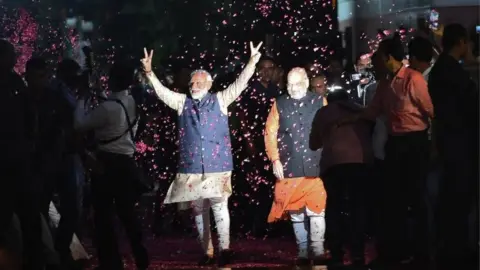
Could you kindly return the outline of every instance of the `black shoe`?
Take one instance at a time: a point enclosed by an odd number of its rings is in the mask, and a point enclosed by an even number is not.
[[[310,266],[311,264],[311,260],[307,258],[297,258],[294,263],[295,265],[296,266],[301,267],[306,266]]]
[[[199,260],[198,265],[201,266],[210,266],[215,264],[215,260],[213,256],[207,255],[205,255]]]
[[[220,252],[218,259],[218,266],[224,266],[228,265],[232,263],[233,256],[233,252],[232,251],[228,249],[229,250],[224,250]]]
[[[343,257],[334,257],[332,256],[329,260],[328,258],[327,265],[330,267],[340,267],[344,266],[344,264]]]
[[[399,259],[398,264],[403,265],[409,265],[413,263],[414,261],[414,257],[412,256],[408,256],[406,257],[405,257],[401,259]]]
[[[68,270],[81,270],[85,269],[88,266],[89,260],[85,259],[78,260],[76,261],[70,256],[65,256],[61,258],[61,268],[59,269]]]
[[[90,260],[88,259],[80,259],[75,261],[75,265],[81,269],[85,269],[86,268],[90,265]]]
[[[370,268],[368,266],[364,265],[359,265],[351,264],[346,266],[340,269],[344,270],[370,270]]]
[[[358,257],[356,258],[352,258],[352,265],[359,267],[362,267],[366,265],[365,260],[364,258]]]
[[[385,267],[405,267],[410,265],[413,261],[413,257],[411,256],[382,256],[376,259],[376,264]]]
[[[48,264],[43,268],[46,270],[60,270],[62,269],[60,265]]]
[[[430,269],[434,269],[434,262],[433,258],[425,255],[418,255],[414,257],[411,263],[413,269],[423,269],[427,270]]]
[[[365,260],[364,258],[353,258],[352,260],[352,264],[351,264],[345,269],[358,270],[369,270],[370,268],[370,267],[366,265]]]
[[[147,249],[142,249],[138,252],[136,252],[135,259],[135,263],[137,267],[137,269],[148,269],[150,262],[148,254],[146,250]]]
[[[95,268],[93,269],[96,270],[105,270],[109,269],[107,270],[114,269],[123,269],[123,265],[122,268],[115,268],[107,267],[103,268],[99,266]]]
[[[367,264],[368,269],[372,270],[376,270],[397,269],[412,269],[412,264],[411,266],[412,259],[407,257],[407,258],[402,259],[396,258],[385,258],[379,257]],[[429,270],[427,269],[420,269],[423,270]]]
[[[323,257],[317,257],[313,258],[313,265],[316,266],[324,266],[329,265],[329,260],[322,256]]]

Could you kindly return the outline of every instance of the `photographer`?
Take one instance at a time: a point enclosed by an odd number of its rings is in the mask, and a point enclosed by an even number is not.
[[[134,98],[129,92],[134,82],[134,68],[129,64],[123,61],[116,61],[110,70],[109,87],[112,93],[107,99],[89,113],[85,115],[85,102],[83,97],[78,102],[75,117],[75,129],[84,131],[93,130],[95,139],[98,143],[96,155],[97,163],[96,169],[92,174],[92,192],[94,213],[95,235],[100,269],[123,269],[122,257],[119,252],[113,229],[113,222],[114,202],[119,217],[124,226],[132,248],[138,269],[147,269],[149,264],[147,251],[143,245],[141,228],[135,213],[135,204],[140,196],[139,183],[140,172],[137,167],[133,156],[136,149],[135,141],[135,135],[137,131],[139,111]]]
[[[356,59],[355,69],[355,73],[351,75],[350,94],[351,100],[360,105],[366,107],[370,102],[373,98],[374,90],[370,87],[375,83],[375,79],[371,70],[371,60],[369,54],[362,54]]]

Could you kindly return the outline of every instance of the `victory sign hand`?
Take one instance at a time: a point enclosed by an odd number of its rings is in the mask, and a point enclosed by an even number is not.
[[[259,62],[261,56],[261,52],[260,54],[259,50],[264,42],[261,42],[255,47],[251,41],[250,43],[251,59],[255,64]]]
[[[149,54],[146,48],[144,48],[144,58],[142,59],[141,60],[143,66],[144,72],[148,73],[152,71],[152,66],[153,50],[149,51],[151,52]]]

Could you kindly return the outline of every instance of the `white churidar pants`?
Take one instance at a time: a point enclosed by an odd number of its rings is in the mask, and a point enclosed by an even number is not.
[[[207,199],[201,199],[192,202],[193,211],[199,239],[205,254],[212,256],[214,252],[211,235],[210,222],[210,208],[212,209],[219,239],[219,249],[220,251],[229,249],[230,241],[230,219],[228,207],[228,198],[211,198]]]
[[[298,252],[298,258],[309,258],[309,243],[310,245],[310,251],[314,257],[320,257],[324,255],[324,237],[326,228],[325,217],[325,211],[319,214],[312,211],[305,207],[304,209],[289,212],[293,226],[297,244]]]

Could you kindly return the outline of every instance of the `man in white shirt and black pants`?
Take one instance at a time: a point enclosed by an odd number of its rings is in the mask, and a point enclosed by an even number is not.
[[[138,113],[136,103],[129,90],[134,82],[134,69],[128,64],[116,61],[110,71],[109,84],[109,89],[113,92],[104,102],[87,114],[85,112],[85,99],[79,99],[75,115],[75,128],[83,131],[94,130],[95,138],[98,143],[97,159],[100,169],[92,173],[92,201],[94,209],[95,234],[99,263],[99,269],[115,270],[123,268],[122,256],[119,254],[117,241],[114,232],[113,216],[114,208],[114,200],[117,213],[124,226],[132,248],[136,263],[138,269],[147,269],[149,262],[147,251],[143,245],[141,228],[134,209],[135,204],[139,197],[138,186],[138,172],[133,155],[136,148],[134,140],[134,135],[137,129]]]

